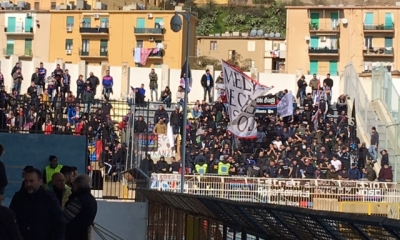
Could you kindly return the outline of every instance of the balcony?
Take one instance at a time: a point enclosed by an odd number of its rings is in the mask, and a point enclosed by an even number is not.
[[[6,27],[5,26],[4,31],[6,34],[7,35],[33,35],[33,27],[28,28],[30,29],[18,28],[14,30],[13,31],[9,29]],[[29,31],[26,31],[27,30]]]
[[[318,36],[318,33],[329,33],[335,35],[340,33],[340,25],[336,23],[332,22],[333,23],[319,24],[309,24],[309,32],[312,33],[316,33]]]
[[[109,28],[104,28],[98,27],[100,28],[94,27],[96,28],[88,27],[81,27],[80,30],[80,34],[83,35],[102,35],[100,36],[108,35],[109,33]]]
[[[159,49],[157,53],[151,53],[148,58],[150,59],[154,59],[161,58],[163,57],[164,53],[163,49]]]
[[[164,33],[164,29],[162,28],[134,28],[134,34],[136,35],[151,36],[158,35],[162,35]]]
[[[394,55],[394,51],[393,47],[388,48],[382,47],[371,47],[371,48],[363,50],[363,56],[366,57],[393,57]]]
[[[364,24],[363,27],[365,33],[394,33],[394,23],[390,25],[379,24],[381,25],[370,25]]]
[[[99,59],[108,58],[108,50],[104,51],[90,51],[79,49],[79,55],[81,58],[88,59]]]
[[[308,51],[310,56],[338,56],[339,54],[339,49],[320,48],[309,48],[309,50]]]
[[[3,55],[6,57],[10,57],[11,55],[15,55],[21,58],[30,58],[34,55],[32,53],[32,49],[24,49],[21,53],[21,51],[14,52],[14,51],[15,50],[11,49],[10,48],[8,52],[7,49],[3,49]]]

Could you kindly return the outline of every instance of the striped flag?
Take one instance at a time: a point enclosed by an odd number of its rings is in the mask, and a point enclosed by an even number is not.
[[[314,125],[314,129],[317,130],[318,128],[319,113],[319,109],[317,109],[316,113],[312,116],[311,121],[312,121]]]
[[[318,102],[319,103],[322,92],[323,91],[318,90],[317,93],[314,98],[314,104],[315,106]]]
[[[90,161],[96,161],[96,142],[92,142],[88,143],[88,148]]]

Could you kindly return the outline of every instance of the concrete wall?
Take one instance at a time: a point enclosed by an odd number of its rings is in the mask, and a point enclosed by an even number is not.
[[[147,204],[139,202],[120,202],[106,201],[98,200],[98,210],[95,222],[105,228],[119,237],[125,240],[133,239],[142,240],[146,239],[147,227]],[[93,232],[94,240],[101,240],[100,236]]]
[[[145,68],[117,66],[110,66],[110,75],[114,77],[113,99],[125,99],[128,93],[128,86],[138,87],[144,82],[147,93],[147,98],[149,98],[149,82],[148,78],[151,68]],[[275,93],[282,90],[287,89],[295,94],[297,93],[297,81],[300,75],[292,74],[264,73],[259,73],[255,75],[255,79],[268,86],[275,86],[270,92]],[[176,102],[176,92],[180,83],[180,75],[181,69],[170,69],[167,65],[163,65],[162,68],[156,68],[155,70],[158,75],[159,95],[165,86],[169,86],[172,92],[172,100]],[[88,77],[90,72],[92,72],[101,79],[103,73],[102,66],[86,65],[84,61],[79,64],[62,64],[64,68],[69,70],[71,76],[73,81],[71,87],[71,91],[76,92],[76,85],[75,81],[80,74],[84,75],[84,79]],[[203,70],[192,70],[193,81],[192,90],[189,96],[190,102],[203,99],[203,93],[200,80],[205,71]],[[12,85],[10,75],[12,68],[19,59],[15,55],[8,59],[0,59],[1,71],[5,77],[5,83],[7,91],[11,91]],[[22,72],[25,79],[22,84],[22,92],[26,92],[30,84],[30,78],[35,68],[39,66],[39,59],[32,61],[21,61]],[[334,101],[343,91],[340,77],[333,76],[334,83],[333,92]],[[56,62],[44,62],[44,67],[48,70],[48,75],[56,68]],[[220,74],[220,71],[214,71],[214,79]],[[313,77],[305,74],[307,81]],[[101,97],[100,91],[98,91],[97,98]],[[250,76],[250,72],[245,73]],[[62,59],[58,61],[62,63]]]

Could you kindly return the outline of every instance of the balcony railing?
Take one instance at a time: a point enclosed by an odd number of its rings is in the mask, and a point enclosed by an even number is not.
[[[381,25],[374,25],[364,24],[364,31],[367,32],[372,32],[389,31],[394,31],[394,23],[393,23],[389,25],[379,24]]]
[[[363,50],[363,54],[364,56],[379,57],[392,57],[394,56],[394,52],[393,47],[387,47],[389,48],[382,47],[379,47],[375,48],[371,48],[365,49]]]
[[[24,51],[24,55],[22,56],[32,56],[32,49],[25,49]]]
[[[164,54],[163,49],[159,49],[158,52],[154,53],[151,53],[149,56],[149,58],[162,58]]]
[[[79,49],[79,55],[80,57],[91,58],[104,58],[108,56],[108,51],[91,51],[87,50]]]
[[[332,22],[333,23],[319,24],[309,24],[309,28],[310,32],[339,32],[340,28],[340,25]]]
[[[339,49],[320,48],[309,48],[309,54],[328,54],[335,55],[339,54]]]
[[[96,28],[88,27],[81,27],[80,29],[80,33],[83,34],[96,34],[100,33],[103,34],[107,34],[109,33],[109,29],[108,28],[104,28],[98,27],[100,28],[94,27]]]
[[[136,28],[135,26],[134,30],[134,34],[149,35],[159,35],[163,34],[163,28]]]
[[[33,27],[31,27],[28,29],[21,28],[19,29],[15,29],[14,31],[10,31],[10,29],[6,27],[5,26],[4,31],[5,33],[10,34],[33,34]]]

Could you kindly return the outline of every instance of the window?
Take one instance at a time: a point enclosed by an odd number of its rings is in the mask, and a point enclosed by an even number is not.
[[[72,50],[73,48],[73,40],[71,39],[66,39],[65,45],[65,49],[68,50]]]
[[[145,18],[137,18],[136,21],[136,28],[145,28]]]
[[[39,9],[40,7],[40,3],[38,2],[34,2],[34,10],[41,10]]]
[[[255,51],[255,41],[248,41],[248,47],[247,45],[248,51],[252,52]]]
[[[25,20],[25,32],[32,32],[33,30],[33,22],[32,17],[26,17]]]
[[[331,60],[329,63],[329,72],[331,76],[337,76],[338,74],[338,68],[337,61],[335,60]]]
[[[217,50],[217,41],[211,41],[210,44],[210,50]]]
[[[313,29],[318,30],[319,26],[319,13],[312,13],[310,14],[311,22],[311,27],[310,25],[311,29]]]
[[[366,29],[370,29],[370,30],[374,29],[374,25],[373,27],[374,21],[374,13],[372,12],[367,12],[366,14],[365,12],[364,27]]]
[[[67,16],[66,22],[67,20],[67,25],[65,26],[69,27],[73,27],[74,25],[74,17],[72,16]]]
[[[339,24],[339,14],[337,13],[331,13],[331,29],[333,30],[337,29],[336,28]]]
[[[32,54],[32,39],[25,39],[25,48],[24,55],[27,56],[31,56]]]
[[[8,55],[9,56],[14,54],[14,40],[7,40],[7,44],[6,55]]]
[[[385,48],[392,48],[393,46],[393,38],[391,37],[385,37]]]
[[[103,39],[101,40],[100,41],[100,56],[107,56],[108,50],[108,40]]]
[[[155,18],[155,28],[161,28],[161,24],[159,24],[163,22],[163,18]]]
[[[16,30],[16,17],[8,17],[7,32],[15,32]]]
[[[109,18],[101,18],[101,23],[100,27],[103,28],[108,28],[109,26]]]
[[[90,28],[91,26],[91,18],[89,17],[87,17],[82,20],[84,21],[82,25],[83,25],[83,28]]]
[[[155,43],[155,48],[160,48],[158,49],[162,48],[161,44],[162,46],[162,41],[160,40],[156,40]]]
[[[385,13],[385,24],[384,26],[385,30],[393,30],[393,13]]]
[[[84,55],[88,55],[89,53],[90,45],[90,41],[86,39],[83,39],[82,42],[82,53],[80,54]]]
[[[311,36],[310,47],[312,49],[317,49],[319,44],[319,37],[317,36]]]
[[[56,9],[56,2],[51,2],[51,9],[54,10]]]
[[[310,68],[309,72],[310,70],[309,74],[318,74],[318,61],[316,60],[311,60],[310,63]]]
[[[137,40],[136,43],[136,48],[143,48],[143,40]]]
[[[366,36],[365,39],[364,43],[365,41],[365,47],[368,48],[372,48],[372,42],[373,38],[370,36]]]

